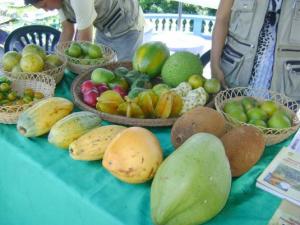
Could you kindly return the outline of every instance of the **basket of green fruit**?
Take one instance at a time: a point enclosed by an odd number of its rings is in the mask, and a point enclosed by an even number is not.
[[[68,62],[67,66],[69,70],[75,73],[80,74],[93,67],[98,66],[102,66],[108,63],[112,62],[117,61],[117,55],[115,51],[111,48],[107,46],[100,44],[93,43],[85,41],[73,41],[69,42],[62,42],[56,46],[56,51],[61,57],[66,57]]]
[[[27,74],[45,74],[54,78],[56,83],[58,83],[62,80],[67,63],[67,59],[63,56],[60,56],[56,54],[46,54],[45,50],[39,46],[34,44],[28,44],[23,48],[22,52],[10,51],[5,53],[2,59],[1,66],[3,71],[7,77],[18,78],[19,76],[23,76]]]
[[[103,119],[114,123],[133,126],[156,127],[171,126],[180,115],[191,109],[200,105],[210,105],[211,98],[204,88],[196,86],[192,87],[197,82],[185,81],[176,86],[170,86],[164,82],[160,76],[151,77],[134,69],[131,62],[116,62],[108,64],[101,68],[93,68],[74,79],[71,89],[75,104],[81,109],[93,112],[97,114]]]
[[[264,134],[267,145],[272,145],[280,142],[284,140],[294,133],[300,127],[300,120],[297,114],[300,108],[299,104],[296,101],[281,94],[273,91],[243,87],[238,87],[225,90],[218,93],[215,98],[215,105],[217,110],[224,115],[228,123],[229,127],[239,126],[241,125],[254,126],[260,130]]]
[[[53,96],[55,88],[55,81],[53,77],[43,74],[23,74],[16,78],[9,77],[4,76],[0,76],[0,123],[11,124],[15,124],[17,121],[20,114],[26,109],[34,104],[41,99]]]

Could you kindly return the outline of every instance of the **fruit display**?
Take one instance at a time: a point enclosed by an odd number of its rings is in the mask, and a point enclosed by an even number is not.
[[[201,224],[207,221],[219,213],[224,206],[228,198],[231,186],[231,175],[229,163],[225,153],[224,147],[221,141],[213,135],[206,133],[197,133],[192,136],[186,141],[173,153],[167,158],[163,162],[156,173],[151,186],[151,213],[153,221],[156,225],[177,224],[183,224],[188,225]]]
[[[271,100],[259,101],[252,97],[242,97],[242,100],[234,100],[234,99],[227,101],[224,105],[224,112],[228,114],[232,118],[237,121],[250,124],[261,127],[281,129],[288,128],[292,126],[292,121],[288,112],[286,112],[282,106],[280,106],[275,102]]]
[[[113,62],[117,61],[117,55],[115,51],[111,48],[102,44],[85,41],[68,41],[66,42],[60,42],[56,47],[56,51],[58,55],[67,59],[67,68],[74,73],[79,74],[86,72],[86,70],[94,67],[95,66],[101,66]]]
[[[19,105],[19,106],[33,102],[41,99],[44,98],[44,94],[42,92],[34,91],[33,89],[29,88],[25,88],[23,92],[24,93],[19,94],[15,91],[13,89],[11,86],[12,82],[7,78],[1,75],[0,80],[0,106],[6,106]]]
[[[138,127],[131,127],[126,129],[120,133],[111,141],[106,150],[104,154],[102,163],[103,167],[107,169],[113,175],[123,181],[129,183],[142,183],[152,178],[161,163],[163,159],[162,150],[159,142],[157,138],[151,132],[144,128]]]
[[[20,72],[34,73],[56,68],[62,66],[64,62],[58,55],[52,54],[46,55],[45,50],[41,47],[37,45],[33,44],[28,44],[23,48],[22,52],[19,53],[15,51],[9,51],[4,54],[2,60],[2,64],[4,72],[11,72],[14,76],[18,76]]]
[[[99,59],[103,57],[103,55],[102,48],[98,45],[91,43],[86,42],[82,43],[72,42],[69,47],[65,50],[65,54],[68,56],[76,58],[85,59]]]
[[[223,143],[225,148],[226,154],[230,163],[231,172],[233,177],[240,176],[248,171],[260,158],[265,148],[265,139],[263,135],[257,128],[249,126],[239,126],[241,127],[236,127],[232,129],[222,136],[221,139]]]
[[[60,148],[68,148],[70,144],[81,136],[89,131],[94,128],[100,125],[101,120],[98,115],[90,112],[84,111],[76,112],[69,115],[65,117],[58,121],[52,126],[48,136],[48,142]]]
[[[68,100],[64,98],[58,97],[52,97],[40,101],[23,112],[20,116],[17,122],[17,128],[20,134],[26,137],[36,137],[45,134],[50,131],[51,128],[55,123],[69,114],[70,114],[73,109],[73,103]]]
[[[79,89],[80,91],[79,99],[92,108],[96,108],[99,112],[114,115],[124,116],[128,118],[147,119],[163,119],[176,118],[188,111],[198,106],[204,106],[213,97],[205,90],[204,83],[214,79],[204,79],[201,75],[193,74],[193,79],[188,80],[180,83],[177,87],[173,88],[163,82],[160,77],[151,78],[146,74],[141,73],[135,70],[128,69],[121,64],[117,66],[113,67],[97,68],[91,71],[91,73],[85,75],[85,79],[77,78],[82,82],[74,81],[80,85]],[[214,94],[220,90],[220,82],[217,82],[217,88],[212,93]],[[201,83],[195,83],[193,80],[201,79]],[[125,121],[123,124],[127,124]]]
[[[296,112],[298,112],[300,107],[296,101],[280,93],[264,89],[255,89],[248,87],[235,87],[237,88],[232,88],[221,91],[215,96],[215,105],[218,112],[222,113],[226,120],[228,127],[234,127],[244,125],[257,127],[262,132],[266,141],[266,145],[272,145],[281,142],[297,131],[300,126],[300,118],[297,117]]]
[[[71,157],[76,160],[98,160],[102,159],[105,151],[112,140],[121,132],[126,129],[126,127],[117,125],[106,125],[108,126],[103,126],[95,128],[83,135],[79,138],[71,143],[69,146],[69,152]]]

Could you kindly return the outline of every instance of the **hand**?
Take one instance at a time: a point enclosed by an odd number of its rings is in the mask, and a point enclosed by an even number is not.
[[[220,67],[219,66],[211,69],[212,71],[211,70],[212,74],[212,77],[217,79],[221,82],[221,86],[225,89],[229,88],[228,87],[226,83],[224,78],[224,74]]]

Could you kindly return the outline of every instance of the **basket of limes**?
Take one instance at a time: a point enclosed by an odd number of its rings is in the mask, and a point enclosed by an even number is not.
[[[229,126],[228,128],[243,125],[254,126],[260,130],[264,135],[266,140],[266,144],[270,145],[278,143],[284,140],[294,133],[300,127],[300,120],[296,113],[299,112],[300,108],[299,104],[294,100],[282,94],[273,91],[260,89],[256,89],[245,87],[238,87],[236,88],[227,89],[218,93],[215,98],[215,105],[217,110],[224,115]]]
[[[116,51],[109,47],[101,44],[84,41],[72,41],[68,42],[62,42],[56,46],[56,50],[57,54],[63,57],[66,57],[68,62],[67,66],[69,70],[75,73],[80,74],[91,68],[98,66],[98,67],[103,66],[109,63],[116,62],[117,60],[117,56]]]
[[[43,74],[23,74],[16,78],[9,77],[4,76],[0,76],[0,123],[11,124],[15,124],[17,121],[20,114],[26,109],[34,104],[38,101],[44,98],[51,97],[54,95],[55,85],[55,81],[53,77]]]

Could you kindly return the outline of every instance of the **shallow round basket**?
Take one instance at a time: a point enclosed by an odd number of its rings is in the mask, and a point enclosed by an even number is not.
[[[242,125],[253,126],[259,129],[264,135],[266,141],[266,145],[271,145],[276,144],[286,139],[295,132],[296,132],[300,125],[300,121],[297,113],[300,108],[299,104],[294,100],[286,96],[276,92],[267,90],[247,88],[245,87],[238,87],[236,88],[227,89],[218,93],[215,98],[215,104],[217,111],[223,114],[227,121],[228,129],[230,129],[233,127]],[[281,109],[288,113],[292,119],[292,126],[289,128],[278,129],[276,128],[266,128],[245,123],[238,121],[222,110],[226,102],[230,100],[241,100],[244,96],[248,96],[253,97],[260,102],[267,100],[271,100],[277,103]]]
[[[58,84],[62,79],[64,75],[64,71],[67,65],[67,61],[66,57],[62,56],[59,56],[60,60],[61,58],[62,63],[60,66],[53,68],[50,65],[46,64],[44,70],[40,72],[11,72],[3,71],[6,77],[14,79],[15,78],[17,78],[23,76],[37,75],[38,76],[42,74],[45,74],[49,76],[54,78],[56,84]]]
[[[103,57],[99,59],[80,59],[72,57],[69,56],[65,54],[66,49],[73,43],[75,42],[72,41],[68,42],[63,42],[59,44],[56,47],[56,53],[62,57],[66,57],[67,59],[67,68],[74,73],[79,74],[83,73],[88,70],[97,66],[100,67],[105,65],[109,63],[116,62],[117,60],[117,56],[116,51],[115,51],[111,48],[107,46],[100,44],[92,43],[99,46],[102,50]],[[82,41],[76,41],[76,43],[82,44],[85,43],[90,43],[92,42]]]
[[[45,98],[54,96],[55,85],[55,81],[53,77],[43,74],[24,74],[16,78],[8,78],[12,81],[11,86],[12,90],[17,92],[18,96],[22,96],[23,93],[26,88],[30,88],[35,91],[43,93]],[[37,102],[38,101],[34,101],[27,104],[18,105],[0,106],[0,123],[9,124],[16,124],[17,121],[20,115],[23,111]]]
[[[89,106],[82,101],[82,95],[80,91],[80,86],[85,80],[89,80],[91,78],[91,74],[92,70],[90,70],[85,73],[75,78],[75,79],[72,84],[71,88],[73,97],[75,103],[80,109],[90,111],[97,114],[104,120],[106,120],[110,122],[118,124],[134,126],[153,127],[160,127],[171,126],[175,122],[177,118],[172,118],[162,119],[158,118],[152,119],[147,119],[131,118],[123,116],[115,115],[101,112],[92,107]],[[103,67],[109,70],[113,70],[118,67],[122,66],[128,68],[130,71],[132,68],[132,63],[130,62],[115,62],[117,63],[112,63],[107,65]]]

